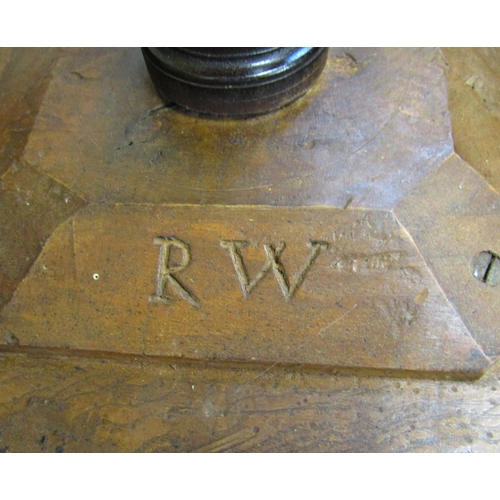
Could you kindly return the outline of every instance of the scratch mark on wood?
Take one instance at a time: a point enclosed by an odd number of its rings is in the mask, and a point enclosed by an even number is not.
[[[304,342],[291,352],[295,353],[304,347],[313,340],[313,338],[317,336],[321,337],[323,333],[333,326],[338,323],[350,314],[351,314],[353,310],[357,308],[357,304],[355,304],[352,307],[338,318],[323,327],[314,335],[308,340]],[[255,377],[249,380],[242,385],[248,384],[263,376],[275,367],[281,363],[277,361],[260,373]]]

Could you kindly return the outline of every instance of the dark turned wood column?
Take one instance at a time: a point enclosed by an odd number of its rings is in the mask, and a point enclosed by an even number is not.
[[[197,112],[219,115],[230,115],[234,116],[263,114],[286,105],[304,94],[317,80],[324,68],[328,52],[328,48],[310,47],[299,48],[144,48],[143,53],[150,75],[159,94],[166,103],[172,103]]]

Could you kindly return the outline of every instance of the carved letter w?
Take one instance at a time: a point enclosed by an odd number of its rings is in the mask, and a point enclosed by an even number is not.
[[[250,293],[257,284],[263,279],[270,269],[272,269],[279,286],[284,296],[287,301],[291,299],[298,288],[304,280],[308,272],[314,263],[320,252],[328,247],[328,243],[321,241],[310,241],[307,246],[311,248],[309,255],[305,264],[299,272],[290,280],[281,261],[280,257],[286,246],[284,242],[280,242],[276,247],[265,243],[264,248],[266,255],[266,261],[258,274],[252,279],[250,279],[241,253],[241,249],[248,245],[247,241],[231,240],[222,240],[220,243],[221,247],[228,250],[240,284],[244,297],[247,298]]]

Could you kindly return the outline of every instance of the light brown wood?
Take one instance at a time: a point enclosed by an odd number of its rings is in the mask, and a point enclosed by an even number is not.
[[[401,230],[395,217],[390,212],[352,209],[195,206],[100,206],[90,206],[56,230],[12,300],[2,311],[2,326],[19,345],[211,360],[293,364],[329,367],[360,368],[478,375],[492,363],[453,309],[408,234]],[[490,320],[493,340],[497,308],[480,316]],[[482,287],[471,277],[468,264],[465,271],[473,286]],[[495,346],[488,345],[489,356],[495,357]]]
[[[341,369],[343,356],[321,369],[314,360],[287,358],[278,340],[274,358],[262,357],[254,361],[247,350],[238,365],[233,357],[201,355],[198,361],[174,357],[190,351],[153,351],[169,357],[151,357],[138,340],[134,347],[111,344],[133,327],[133,317],[115,318],[98,311],[114,309],[106,294],[93,300],[97,310],[84,315],[110,321],[102,330],[104,345],[95,345],[96,330],[85,326],[76,336],[59,324],[53,329],[53,313],[67,312],[70,299],[76,308],[87,307],[78,295],[68,296],[68,280],[43,280],[44,273],[75,273],[74,251],[68,233],[89,221],[79,240],[86,250],[79,272],[88,272],[107,252],[120,247],[106,242],[116,202],[132,203],[131,213],[140,213],[145,202],[305,205],[329,205],[328,210],[348,218],[357,211],[390,210],[403,226],[430,282],[411,297],[416,306],[438,304],[441,292],[453,318],[465,324],[464,337],[479,344],[480,350],[461,351],[470,364],[481,358],[493,362],[498,354],[498,289],[475,281],[469,266],[476,250],[497,250],[498,214],[493,141],[480,132],[485,123],[496,123],[495,107],[479,105],[469,74],[481,76],[481,95],[491,103],[500,78],[491,52],[437,51],[333,51],[327,76],[306,98],[274,115],[247,122],[208,120],[161,107],[133,51],[79,51],[45,52],[43,86],[25,61],[30,52],[7,52],[1,80],[8,100],[0,102],[4,115],[1,209],[3,328],[0,377],[0,450],[14,451],[499,451],[499,372],[496,364],[477,382],[450,380],[466,372],[411,371],[418,348],[410,335],[405,361],[408,372],[368,370],[380,366],[369,362],[363,371]],[[22,88],[13,86],[17,76],[33,82],[33,114],[21,141],[12,135],[25,99]],[[154,291],[158,249],[149,237],[147,269],[154,265],[149,279],[138,269],[137,299],[142,305]],[[399,304],[385,312],[399,331],[406,320]],[[477,135],[466,135],[468,111],[482,115]],[[134,240],[133,224],[126,218],[114,224],[119,237],[125,230]],[[450,94],[451,123],[457,151],[470,165],[453,155],[446,91]],[[268,275],[265,291],[283,300],[276,280]],[[15,330],[34,310],[39,326]],[[212,209],[201,210],[198,235],[202,235]],[[298,208],[297,229],[286,237],[300,239],[301,216],[308,211]],[[226,248],[218,247],[230,271],[234,273]],[[360,146],[344,157],[334,156],[344,147]],[[355,71],[345,72],[347,58],[356,58]],[[380,273],[380,287],[393,282],[387,273]],[[138,236],[151,222],[138,218]],[[395,351],[391,346],[375,360],[388,359]],[[259,239],[247,228],[240,239]],[[217,235],[232,222],[217,222]],[[373,182],[369,187],[359,183],[367,175]],[[428,316],[429,325],[439,317],[435,311]],[[340,99],[349,91],[359,99]],[[389,74],[386,68],[397,66],[399,73]],[[234,293],[242,293],[233,275]],[[299,257],[287,267],[300,268]],[[89,284],[113,286],[100,279]],[[366,99],[367,80],[374,82]],[[178,231],[187,229],[180,216]],[[355,243],[345,254],[355,254]],[[378,181],[375,166],[382,165]],[[486,149],[491,156],[477,155]]]
[[[161,203],[288,206],[319,205],[390,210],[423,178],[437,167],[453,150],[446,95],[446,83],[442,69],[440,52],[435,49],[351,49],[332,49],[325,71],[317,85],[303,98],[275,113],[246,120],[207,118],[163,106],[153,89],[139,49],[72,49],[64,52],[57,64],[23,155],[25,161],[54,178],[90,203]],[[341,61],[351,62],[357,60],[357,70],[346,73]]]
[[[126,362],[82,359],[47,359],[43,358],[8,356],[0,357],[2,382],[0,414],[1,449],[8,451],[167,451],[331,452],[498,452],[500,444],[500,374],[496,366],[478,382],[467,382],[349,376],[285,369],[277,366],[270,370],[197,365],[149,363],[147,359]]]

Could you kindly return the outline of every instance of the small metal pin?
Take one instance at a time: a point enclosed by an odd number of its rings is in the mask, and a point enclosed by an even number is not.
[[[497,286],[500,282],[500,259],[499,255],[491,251],[483,251],[474,257],[471,264],[471,268],[472,274],[476,280],[491,286]]]

